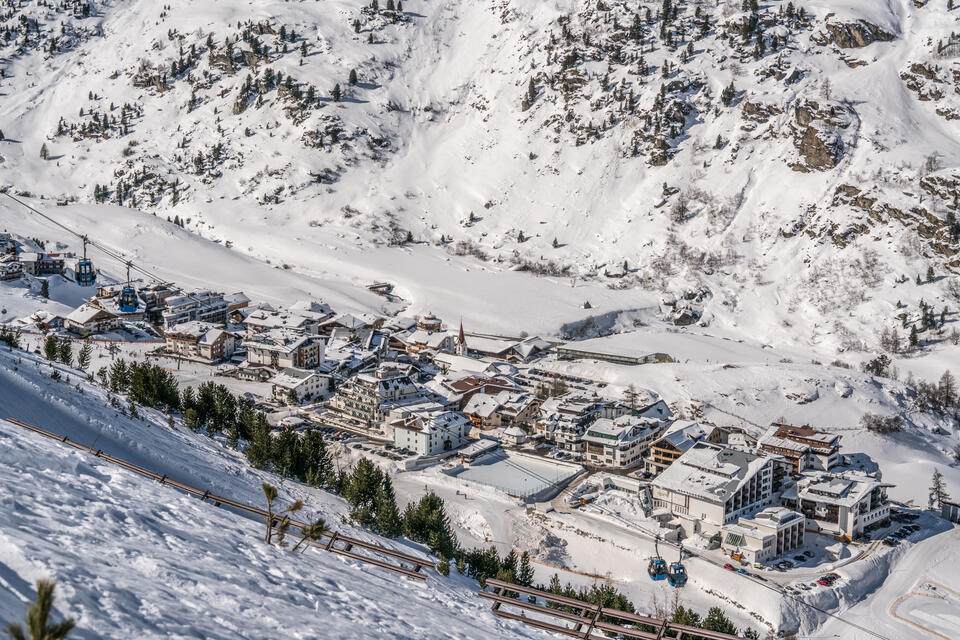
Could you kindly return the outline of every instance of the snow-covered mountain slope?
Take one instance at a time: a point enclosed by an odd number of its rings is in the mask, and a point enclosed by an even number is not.
[[[56,9],[31,1],[3,11],[8,33],[0,109],[0,185],[58,199],[105,200],[184,220],[187,228],[255,256],[306,274],[329,272],[334,251],[358,253],[339,270],[370,272],[408,286],[425,278],[451,252],[486,259],[488,270],[520,269],[588,279],[616,289],[701,294],[705,322],[733,326],[770,342],[788,337],[828,349],[875,348],[878,328],[893,326],[896,300],[914,312],[921,298],[939,307],[960,302],[945,279],[916,286],[916,275],[958,266],[948,215],[956,209],[960,98],[954,92],[955,14],[941,2],[845,0],[794,5],[783,2],[673,2],[665,20],[660,3],[623,4],[599,0],[473,2],[408,0],[398,12],[354,2],[93,2],[88,17],[76,2]],[[416,259],[393,249],[399,270],[361,257],[370,246],[407,242]],[[480,313],[478,328],[495,328],[489,314]],[[415,310],[425,311],[433,301],[419,298]],[[115,210],[97,212],[108,225]],[[574,311],[555,324],[577,319]]]
[[[303,555],[263,544],[262,524],[213,506],[0,420],[0,621],[22,619],[24,602],[34,600],[33,581],[48,576],[58,580],[57,610],[60,615],[73,615],[79,623],[74,638],[239,638],[291,637],[296,638],[435,638],[544,637],[522,625],[505,623],[490,613],[489,605],[475,596],[476,584],[459,578],[445,579],[432,572],[425,584],[313,549]],[[201,436],[167,427],[163,417],[145,409],[142,420],[130,419],[108,406],[104,395],[72,374],[72,386],[49,379],[49,366],[24,353],[0,352],[0,416],[27,420],[165,474],[253,504],[261,504],[260,482],[277,480],[249,468],[239,455]],[[282,503],[299,496],[308,511],[322,516],[338,529],[391,546],[398,545],[339,522],[346,509],[340,499],[295,483],[280,484]]]

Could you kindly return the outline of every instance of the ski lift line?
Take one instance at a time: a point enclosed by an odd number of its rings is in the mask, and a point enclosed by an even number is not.
[[[108,256],[126,265],[157,283],[164,283],[165,281],[155,276],[148,271],[140,267],[114,250],[95,240],[91,240],[87,236],[76,231],[7,192],[2,193],[8,197],[30,211],[40,216],[49,222],[69,233],[75,236],[83,242],[99,250]]]
[[[127,266],[128,270],[132,269],[158,284],[170,284],[169,282],[158,277],[133,262],[118,252],[94,240],[90,240],[87,236],[72,229],[5,191],[2,193],[25,208],[80,239],[86,244],[93,246],[108,256]],[[199,302],[199,300],[179,287],[173,287],[188,299]]]

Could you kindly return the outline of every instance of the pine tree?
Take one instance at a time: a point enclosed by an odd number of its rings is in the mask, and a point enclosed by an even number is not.
[[[341,98],[341,90],[339,84],[335,84],[335,85],[332,91],[332,98],[335,102],[339,102]]]
[[[534,572],[531,565],[529,552],[524,551],[521,556],[517,576],[517,584],[528,587],[532,586],[534,577]]]
[[[930,267],[929,265],[926,274],[926,280],[927,282],[931,282],[934,280],[935,274],[932,265]]]
[[[522,231],[522,230],[518,232],[517,241],[518,243],[522,243],[525,241],[525,237]]]
[[[734,625],[725,615],[720,607],[713,607],[709,609],[706,619],[704,619],[702,627],[703,629],[727,634],[736,635],[738,631]]]
[[[536,97],[536,89],[534,79],[531,77],[528,84],[527,95],[527,99],[530,104],[533,103]]]
[[[931,505],[938,509],[942,508],[942,504],[949,499],[942,473],[936,468],[932,477],[932,482],[929,493]]]
[[[39,579],[36,583],[37,596],[36,601],[27,605],[26,610],[26,631],[21,625],[14,623],[8,623],[6,630],[12,640],[64,640],[72,629],[77,625],[72,617],[55,624],[49,624],[49,620],[54,598],[55,581]]]
[[[552,247],[555,249],[559,247],[559,244],[557,238],[554,238],[552,242]]]
[[[918,337],[917,330],[915,325],[911,325],[909,337],[909,345],[912,347],[916,347],[918,343]]]
[[[449,576],[450,568],[450,561],[447,557],[440,553],[438,560],[437,566],[437,570],[439,574],[445,576]]]
[[[357,73],[355,69],[351,69],[348,81],[350,85],[356,85],[358,82],[358,78]]]
[[[736,90],[732,80],[730,84],[725,88],[721,94],[721,101],[724,106],[729,106],[731,105],[736,93]]]
[[[41,159],[46,160],[49,158],[49,152],[46,144],[44,142],[40,150],[40,155]]]
[[[58,339],[53,335],[48,335],[44,343],[44,353],[46,360],[53,361],[57,360],[59,353]]]
[[[49,283],[47,279],[43,279],[41,282],[41,287],[40,294],[43,298],[48,299],[49,297]]]
[[[951,372],[947,369],[943,374],[939,380],[937,389],[940,403],[943,407],[948,408],[954,406],[957,402],[957,384],[955,379]]]
[[[376,512],[376,528],[379,534],[391,538],[398,537],[402,532],[402,524],[390,478],[386,476],[383,483],[378,489],[374,507]]]
[[[360,19],[355,19],[353,23],[354,33],[359,33],[361,29],[361,24],[359,20]]]
[[[300,527],[301,538],[294,546],[292,551],[296,551],[299,547],[309,540],[310,541],[318,541],[323,535],[326,530],[325,521],[321,518],[316,518],[313,522],[306,525],[307,526]]]
[[[72,343],[69,339],[60,340],[58,347],[58,360],[62,363],[68,366],[72,366],[73,358],[72,347]]]

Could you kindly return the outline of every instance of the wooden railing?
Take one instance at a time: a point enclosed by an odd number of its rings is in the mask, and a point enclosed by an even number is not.
[[[632,640],[694,639],[699,638],[710,640],[736,640],[737,636],[674,623],[665,620],[617,610],[527,587],[488,578],[485,585],[492,591],[481,590],[478,595],[493,602],[492,608],[494,613],[503,618],[519,621],[530,626],[582,640],[606,640],[612,636]]]
[[[330,530],[325,530],[319,540],[306,540],[305,543],[317,548],[369,564],[416,579],[425,580],[424,568],[433,568],[434,564],[431,560],[391,549]],[[262,519],[265,524],[270,515],[266,510],[183,483],[139,466],[117,457],[72,441],[68,438],[15,419],[7,418],[7,422],[27,430],[93,455],[130,471],[198,497],[205,502],[210,502],[217,507],[226,506]],[[291,529],[305,527],[308,523],[289,519]],[[277,527],[280,523],[279,517],[274,513],[272,526]]]

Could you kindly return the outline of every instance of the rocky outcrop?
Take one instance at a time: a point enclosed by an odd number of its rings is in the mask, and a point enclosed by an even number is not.
[[[840,48],[857,48],[864,47],[877,41],[890,41],[894,39],[894,35],[885,31],[878,26],[864,20],[859,20],[855,22],[828,22],[825,26],[832,41]]]
[[[837,166],[843,157],[847,147],[854,143],[856,132],[854,124],[856,120],[850,107],[833,102],[819,101],[804,98],[794,107],[794,118],[790,125],[793,132],[794,144],[799,153],[800,159],[790,165],[794,170],[803,172],[828,170]]]

